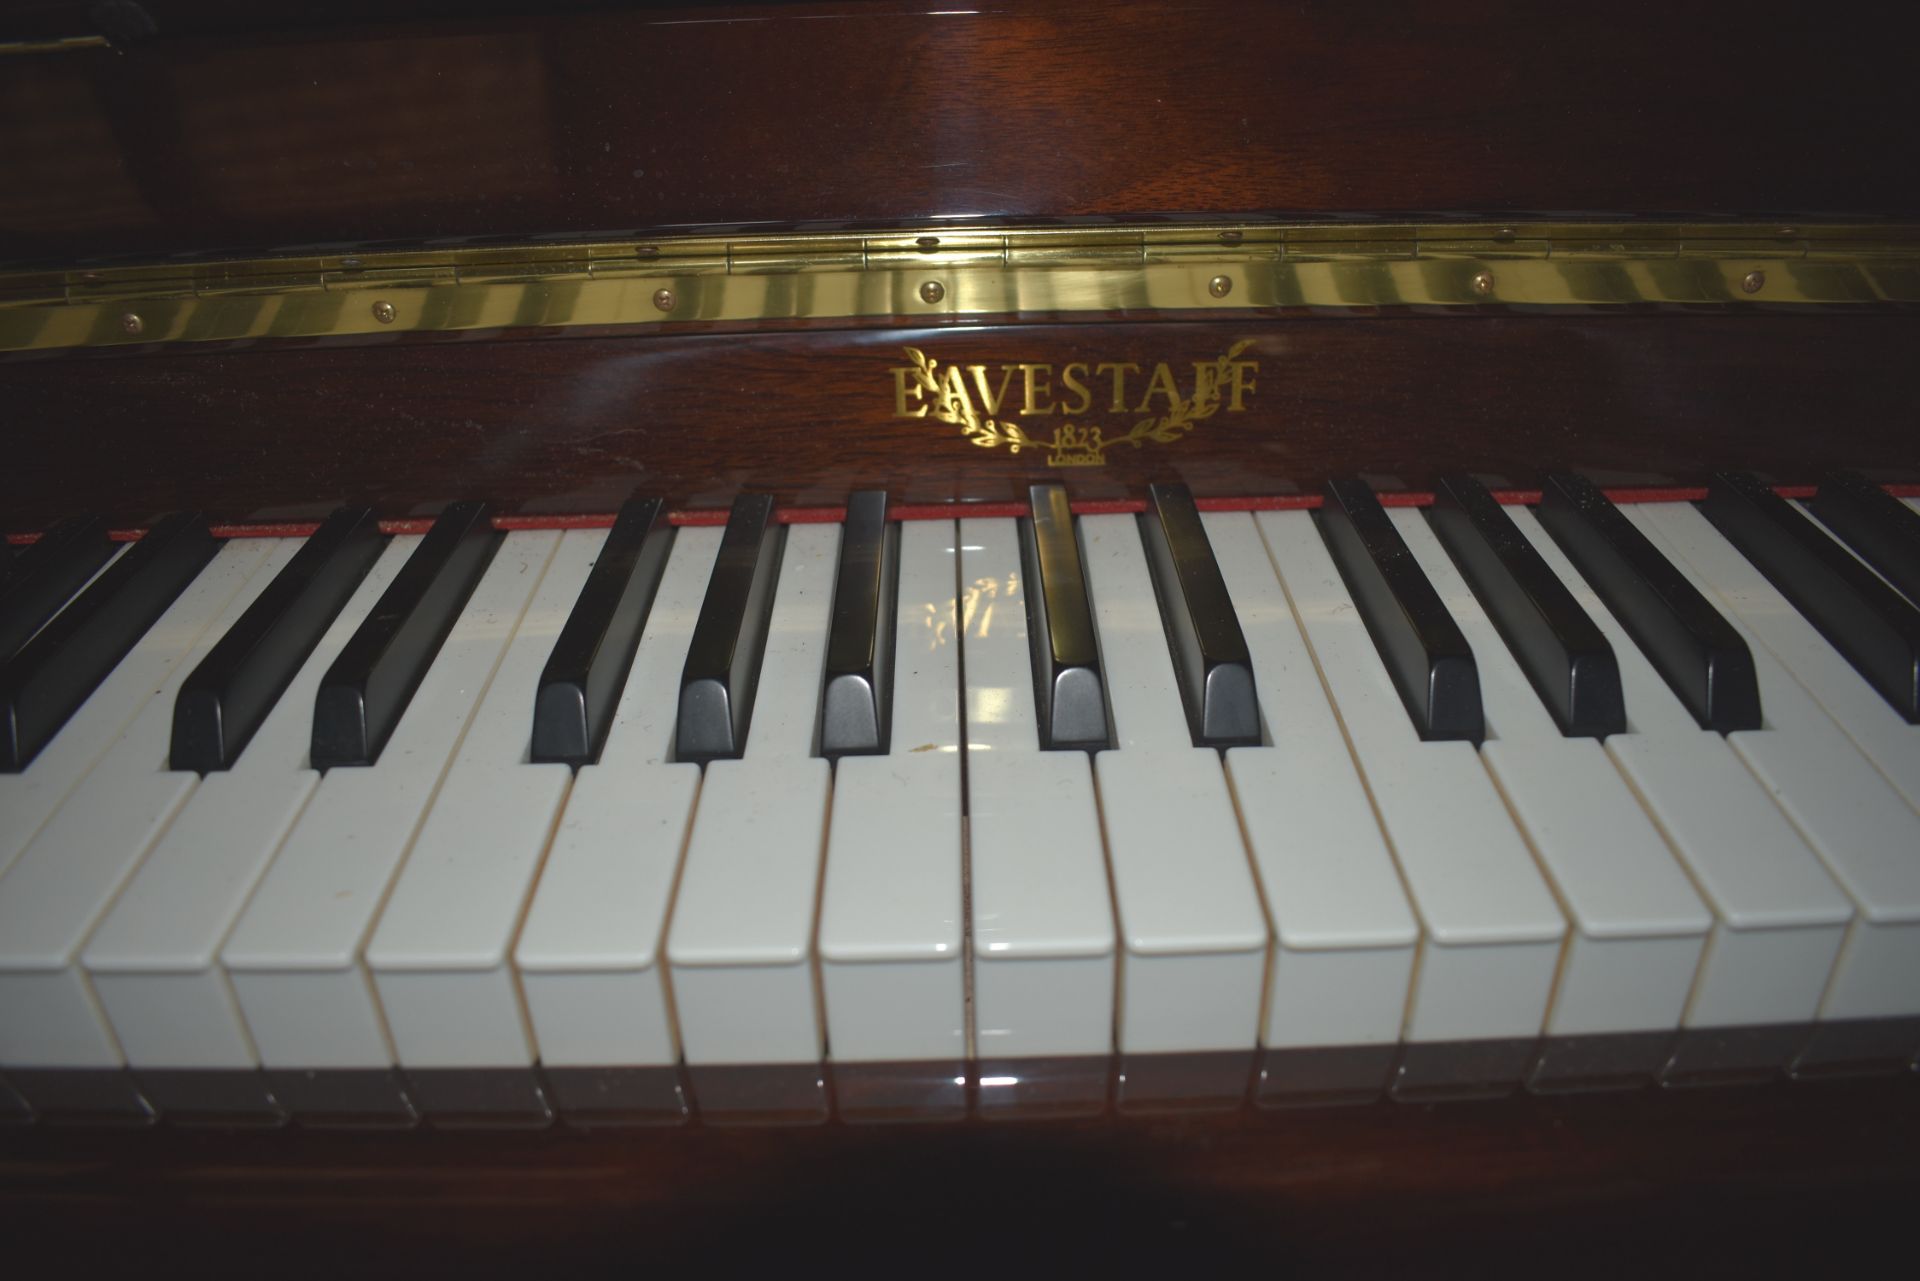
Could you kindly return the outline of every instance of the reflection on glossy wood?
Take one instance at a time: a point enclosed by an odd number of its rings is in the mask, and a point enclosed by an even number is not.
[[[1920,1084],[1909,1078],[1823,1086],[1785,1085],[1718,1091],[1640,1091],[1443,1106],[1394,1105],[1073,1122],[831,1126],[782,1130],[683,1128],[571,1133],[84,1132],[43,1127],[0,1134],[0,1215],[15,1242],[57,1237],[66,1261],[112,1257],[137,1240],[146,1257],[191,1256],[197,1269],[258,1249],[337,1273],[392,1257],[372,1243],[433,1249],[437,1264],[603,1258],[656,1265],[756,1252],[790,1261],[822,1248],[890,1259],[924,1258],[932,1240],[983,1264],[1030,1258],[1037,1243],[1057,1238],[1081,1261],[1165,1250],[1212,1262],[1256,1246],[1290,1262],[1326,1260],[1352,1275],[1356,1264],[1485,1276],[1491,1257],[1584,1276],[1614,1251],[1634,1250],[1633,1263],[1713,1260],[1719,1267],[1791,1244],[1830,1252],[1906,1225],[1920,1140]],[[747,1220],[780,1228],[742,1241],[737,1227]],[[111,1211],[116,1232],[75,1229]],[[298,1260],[287,1248],[310,1237]]]
[[[0,365],[8,421],[25,424],[0,475],[0,511],[15,531],[37,529],[85,504],[126,525],[173,507],[200,506],[221,519],[318,518],[340,502],[371,502],[382,517],[429,514],[455,498],[486,496],[504,512],[611,512],[638,487],[677,507],[723,508],[745,489],[772,491],[783,506],[840,506],[854,489],[885,487],[895,503],[1022,499],[1030,482],[1062,480],[1076,499],[1144,497],[1148,482],[1182,480],[1200,497],[1313,492],[1329,474],[1364,474],[1380,488],[1427,487],[1440,471],[1477,471],[1494,484],[1535,485],[1546,469],[1583,468],[1604,484],[1702,482],[1713,468],[1735,466],[1806,484],[1834,466],[1858,466],[1885,480],[1920,480],[1920,438],[1909,429],[1920,400],[1920,316],[1671,316],[1297,319],[1242,323],[1154,323],[472,342],[65,358]],[[893,370],[909,344],[944,362],[984,364],[991,383],[1007,362],[1121,361],[1189,370],[1245,337],[1260,369],[1241,413],[1224,410],[1175,443],[1109,450],[1107,466],[1050,468],[1044,453],[970,446],[955,426],[897,416]],[[1127,428],[1133,419],[1096,402],[1086,420]],[[1051,433],[1061,416],[1025,420]]]

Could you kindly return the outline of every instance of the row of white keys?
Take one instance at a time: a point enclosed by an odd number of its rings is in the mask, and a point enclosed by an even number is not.
[[[1821,705],[1792,675],[1747,620],[1744,608],[1726,611],[1752,650],[1768,725],[1760,730],[1735,733],[1728,738],[1826,864],[1858,911],[1818,1009],[1822,1022],[1920,1016],[1920,816],[1855,747]],[[1744,559],[1690,504],[1645,504],[1626,508],[1630,516],[1711,599],[1724,576],[1736,576]]]
[[[231,539],[80,706],[22,773],[0,774],[0,873],[4,873],[182,662],[232,594],[253,574],[268,551],[269,539]]]
[[[660,582],[599,763],[579,769],[514,952],[534,1033],[550,1084],[567,1105],[572,1075],[623,1069],[652,1069],[654,1077],[667,1076],[664,1101],[616,1090],[611,1110],[678,1112],[677,1086],[670,1076],[681,1055],[662,957],[664,935],[701,781],[698,765],[669,762],[682,668],[722,537],[719,528],[680,528]],[[610,1083],[598,1079],[586,1097],[597,1110]]]
[[[1252,657],[1267,745],[1228,751],[1226,768],[1258,878],[1274,941],[1260,1041],[1277,1054],[1263,1070],[1263,1090],[1278,1095],[1378,1089],[1401,1034],[1420,930],[1319,673],[1251,513],[1208,513],[1202,519]],[[1317,1059],[1305,1051],[1343,1051],[1351,1069],[1323,1054]]]
[[[86,947],[82,960],[130,1064],[137,1069],[253,1069],[259,1063],[218,960],[218,951],[251,892],[320,781],[308,763],[314,696],[326,670],[418,542],[417,536],[394,538],[329,627],[232,768],[205,776],[155,849],[148,854]]]
[[[891,729],[887,755],[841,757],[835,766],[831,826],[821,898],[818,944],[830,1058],[836,1063],[929,1064],[916,1078],[912,1068],[901,1069],[906,1100],[928,1097],[929,1087],[952,1086],[967,1056],[965,997],[959,683],[959,640],[955,625],[957,529],[952,521],[904,522],[899,531]],[[845,1074],[839,1079],[842,1112],[855,1102],[855,1080]],[[894,1098],[874,1082],[866,1096],[882,1108]],[[933,1097],[957,1094],[949,1087]]]
[[[508,533],[445,640],[375,765],[328,770],[220,952],[264,1067],[291,1071],[326,1069],[390,1071],[396,1055],[364,964],[364,945],[455,753],[561,537],[551,530]]]
[[[123,732],[0,879],[0,1063],[13,1068],[119,1068],[124,1057],[79,962],[81,948],[126,881],[199,783],[198,774],[167,769],[174,695],[190,671],[298,550],[299,539],[280,539],[224,549],[189,588],[167,624],[196,637]]]
[[[1023,573],[1015,520],[977,517],[960,521],[960,618],[964,683],[974,1050],[980,1064],[980,1108],[987,1113],[1024,1107],[1100,1107],[1105,1103],[1106,1058],[1113,1051],[1116,929],[1090,763],[1085,753],[1040,751]],[[1037,1060],[1065,1060],[1040,1069]]]
[[[365,948],[365,958],[402,1068],[430,1113],[541,1113],[530,1070],[536,1058],[509,955],[526,900],[573,777],[567,765],[529,762],[529,714],[543,667],[606,537],[603,532],[575,530],[562,535],[487,687]],[[473,1069],[518,1069],[491,1081],[422,1075]]]
[[[1470,742],[1421,742],[1308,512],[1267,512],[1256,519],[1345,727],[1424,931],[1403,1037],[1408,1047],[1395,1088],[1403,1093],[1510,1084],[1521,1065],[1505,1047],[1519,1047],[1541,1034],[1567,927],[1527,848]],[[1483,1042],[1498,1049],[1491,1057],[1420,1051],[1424,1045]]]
[[[1117,1047],[1126,1058],[1123,1102],[1161,1093],[1211,1093],[1244,1087],[1246,1063],[1220,1064],[1227,1074],[1217,1084],[1204,1069],[1185,1083],[1168,1073],[1163,1081],[1144,1083],[1132,1056],[1169,1053],[1252,1052],[1258,1040],[1269,933],[1218,752],[1193,745],[1136,517],[1116,515],[1082,517],[1080,535],[1117,746],[1095,756],[1095,775],[1122,944]]]
[[[1604,747],[1632,785],[1714,913],[1715,923],[1683,1022],[1685,1028],[1703,1031],[1804,1023],[1813,1017],[1853,910],[1818,858],[1721,735],[1701,729],[1529,510],[1514,508],[1511,518],[1605,634],[1620,668],[1629,732],[1608,737]]]
[[[1539,859],[1573,928],[1544,1031],[1552,1039],[1609,1033],[1670,1032],[1679,1025],[1713,919],[1645,811],[1595,739],[1563,736],[1444,548],[1419,511],[1399,509],[1390,517],[1475,652],[1488,735],[1480,753]],[[1663,1065],[1657,1058],[1645,1064],[1649,1072]],[[1649,1052],[1664,1056],[1665,1047],[1655,1043]]]
[[[831,786],[829,762],[814,755],[817,714],[840,531],[836,524],[796,525],[788,528],[743,758],[708,763],[665,944],[683,1053],[703,1110],[815,1113],[824,1108],[823,1039],[814,979],[814,928]],[[729,1086],[742,1077],[700,1070],[721,1065],[786,1065],[790,1073],[762,1072],[752,1086],[755,1097],[735,1096]],[[777,1075],[793,1087],[769,1089]]]

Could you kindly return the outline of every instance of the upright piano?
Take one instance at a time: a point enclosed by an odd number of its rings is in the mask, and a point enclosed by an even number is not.
[[[435,1245],[450,1263],[537,1266],[549,1248],[631,1264],[855,1251],[935,1270],[1052,1260],[1254,1257],[1401,1271],[1839,1256],[1902,1228],[1920,1164],[1920,220],[1920,97],[1910,16],[1626,6],[1038,3],[939,11],[881,0],[696,7],[514,4],[149,4],[0,6],[0,701],[0,1217],[85,1267],[139,1251],[234,1265],[310,1229],[298,1262],[337,1272]]]

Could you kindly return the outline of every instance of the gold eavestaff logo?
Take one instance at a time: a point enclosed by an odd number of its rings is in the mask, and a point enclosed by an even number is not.
[[[1049,467],[1103,466],[1108,451],[1123,444],[1137,449],[1149,443],[1172,444],[1223,409],[1239,414],[1255,389],[1258,361],[1240,358],[1252,342],[1243,339],[1214,361],[1192,362],[1191,394],[1183,398],[1170,362],[1158,362],[1148,371],[1134,362],[1073,362],[1057,368],[1053,364],[945,365],[913,347],[903,349],[912,364],[893,368],[896,418],[931,418],[960,428],[966,441],[980,447],[1045,451]],[[1147,416],[1163,405],[1161,416],[1140,417],[1127,431],[1109,438],[1102,427],[1077,424],[1073,419],[1092,410],[1097,394],[1107,392],[1106,412]],[[1048,437],[1034,434],[1014,418],[1047,418],[1062,416]],[[1007,406],[1010,394],[1019,396],[1017,409]]]

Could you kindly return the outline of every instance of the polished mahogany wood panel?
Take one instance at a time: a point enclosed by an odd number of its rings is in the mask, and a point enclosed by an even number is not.
[[[1726,1266],[1786,1250],[1815,1252],[1825,1274],[1866,1242],[1908,1231],[1920,1172],[1920,1080],[1899,1079],[1439,1104],[1032,1123],[507,1133],[85,1132],[44,1128],[0,1133],[0,1214],[12,1249],[48,1239],[76,1264],[138,1250],[144,1261],[235,1262],[254,1251],[272,1252],[273,1265],[385,1270],[399,1250],[436,1250],[443,1264],[501,1266],[593,1258],[626,1264],[702,1263],[708,1276],[748,1253],[804,1276],[808,1258],[887,1258],[892,1275],[1024,1275],[1042,1243],[1086,1259],[1139,1261],[1141,1250],[1211,1263],[1256,1248],[1270,1264],[1333,1263],[1339,1276],[1391,1265],[1422,1274],[1587,1276],[1601,1263],[1666,1276],[1677,1258]]]
[[[0,259],[23,260],[443,237],[538,236],[680,226],[1106,217],[1173,213],[1616,212],[1786,216],[1920,213],[1920,78],[1910,73],[1920,20],[1912,6],[1880,6],[1866,27],[1819,5],[1748,11],[1632,0],[1597,9],[1501,1],[1270,4],[1265,0],[1161,0],[1123,5],[1057,0],[1003,6],[836,2],[588,12],[168,38],[128,49],[0,58]]]
[[[0,474],[0,521],[10,533],[33,530],[84,505],[134,526],[165,510],[200,506],[222,521],[317,519],[341,501],[370,502],[388,519],[429,513],[453,498],[489,498],[509,513],[608,513],[637,488],[683,508],[723,508],[743,489],[769,489],[786,505],[836,507],[856,488],[887,487],[896,503],[1018,500],[1032,480],[1060,479],[1078,500],[1141,497],[1150,481],[1185,481],[1201,497],[1313,493],[1329,474],[1364,473],[1384,488],[1425,488],[1443,470],[1474,470],[1496,484],[1532,489],[1546,468],[1580,468],[1607,485],[1700,483],[1714,467],[1752,468],[1781,483],[1811,483],[1825,467],[1853,466],[1889,481],[1919,481],[1920,315],[1637,315],[1633,316],[1296,318],[1279,320],[571,338],[69,356],[0,364],[0,397],[14,430]],[[1161,360],[1188,396],[1194,362],[1209,362],[1244,339],[1251,370],[1240,413],[1225,407],[1175,443],[1110,449],[1106,466],[1049,468],[1044,451],[977,447],[933,418],[898,418],[895,378],[912,346],[945,365],[978,366],[1015,420],[1049,438],[1064,415],[1024,417],[1022,363],[1053,365],[1051,400],[1068,402],[1061,375],[1070,362],[1139,364],[1125,386],[1130,403]],[[1094,401],[1080,420],[1118,434],[1167,408],[1164,395],[1144,414],[1110,412],[1110,376],[1081,372]]]

